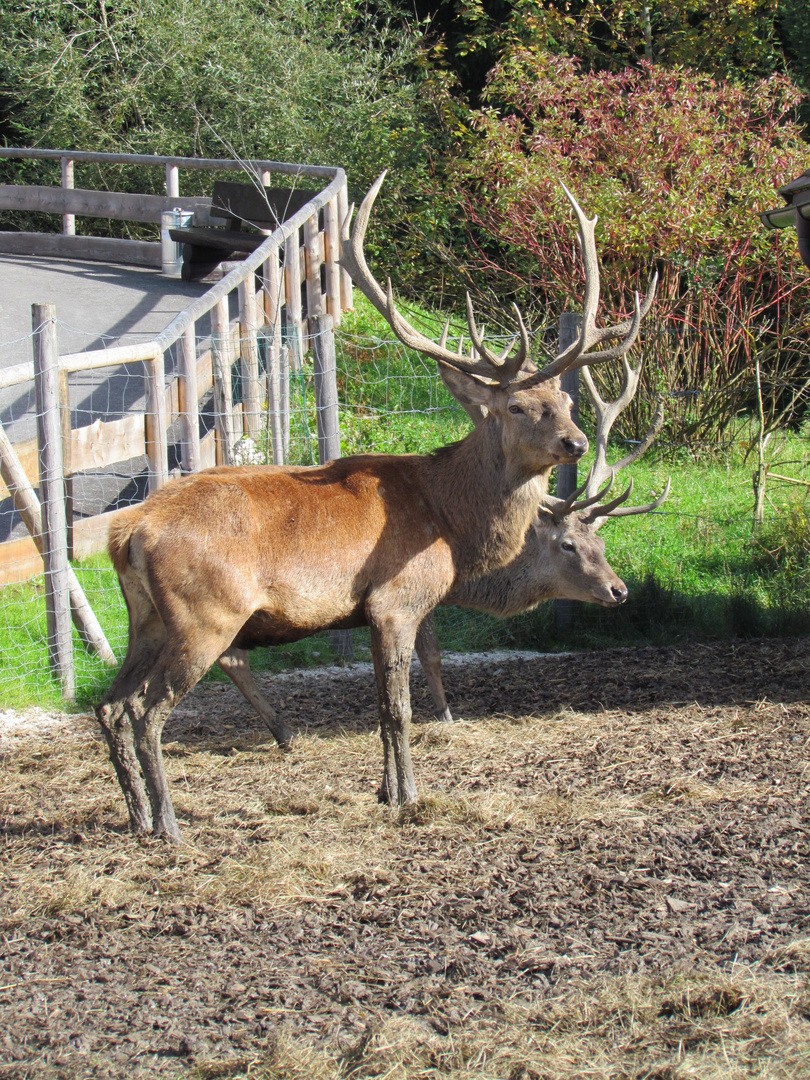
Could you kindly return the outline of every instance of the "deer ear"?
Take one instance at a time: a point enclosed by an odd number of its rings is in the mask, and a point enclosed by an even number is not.
[[[480,377],[452,366],[438,359],[437,363],[440,375],[448,391],[468,412],[475,419],[467,406],[482,406],[490,409],[494,394],[498,387],[496,383],[491,383]]]

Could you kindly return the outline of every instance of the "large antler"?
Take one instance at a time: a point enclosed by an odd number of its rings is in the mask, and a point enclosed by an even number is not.
[[[561,184],[577,218],[579,228],[578,239],[583,260],[585,276],[585,292],[579,336],[566,350],[542,368],[538,374],[541,379],[546,379],[591,365],[602,363],[625,356],[635,342],[641,322],[651,307],[657,283],[657,271],[653,276],[642,304],[636,291],[634,295],[634,312],[631,318],[611,327],[597,328],[595,322],[600,293],[599,269],[595,238],[595,228],[598,218],[588,219],[569,190]],[[588,353],[593,346],[618,337],[623,339],[611,349]]]
[[[581,329],[577,340],[559,356],[538,371],[529,357],[529,338],[520,310],[513,304],[519,331],[504,351],[499,354],[488,348],[478,327],[469,293],[466,299],[467,325],[473,348],[468,359],[462,355],[462,340],[456,353],[447,348],[449,320],[438,343],[417,331],[395,307],[390,279],[385,291],[371,273],[365,260],[363,245],[371,210],[386,174],[382,172],[361,203],[354,226],[350,229],[353,205],[341,226],[341,264],[350,274],[357,287],[386,319],[400,341],[427,356],[455,367],[475,376],[505,386],[515,381],[521,371],[535,382],[547,380],[588,364],[602,363],[625,355],[635,341],[641,321],[651,306],[658,275],[652,280],[642,305],[636,293],[633,317],[613,327],[596,328],[595,320],[599,299],[599,272],[594,230],[597,219],[588,220],[571,193],[562,185],[579,222],[579,241],[585,269],[585,297]],[[593,346],[618,337],[623,339],[614,348],[588,353]]]
[[[519,309],[514,305],[517,318],[520,343],[516,352],[510,353],[515,339],[499,356],[485,346],[482,335],[477,326],[471,300],[467,293],[467,323],[474,350],[469,358],[463,357],[461,341],[457,353],[445,347],[449,331],[449,319],[438,343],[420,333],[403,317],[394,304],[391,282],[387,283],[387,290],[383,290],[368,268],[363,251],[363,244],[371,210],[386,174],[384,171],[374,183],[361,203],[354,226],[350,234],[350,224],[354,206],[350,210],[341,227],[341,264],[350,274],[355,284],[371,303],[387,320],[397,336],[404,344],[432,358],[449,364],[479,378],[497,382],[505,386],[512,382],[524,365],[530,365],[533,373],[535,368],[528,358],[529,345],[528,334]]]
[[[581,370],[582,378],[590,396],[596,417],[595,459],[585,487],[587,495],[592,495],[609,475],[619,471],[639,459],[654,441],[663,426],[664,414],[664,401],[662,395],[658,400],[655,411],[647,431],[638,445],[618,462],[611,466],[607,465],[607,449],[609,434],[617,418],[634,397],[637,390],[644,358],[633,369],[626,357],[622,357],[623,381],[618,397],[612,402],[605,402],[598,392],[589,368],[585,365]]]

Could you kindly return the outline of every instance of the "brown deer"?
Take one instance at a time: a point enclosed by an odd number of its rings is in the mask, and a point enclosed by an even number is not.
[[[170,712],[218,659],[230,651],[294,641],[321,629],[369,625],[379,701],[384,764],[379,798],[393,804],[414,801],[416,792],[409,742],[410,710],[408,676],[417,630],[424,617],[458,584],[506,564],[519,552],[555,464],[576,461],[587,451],[587,439],[570,419],[571,399],[559,389],[561,373],[624,355],[633,343],[654,287],[642,307],[636,295],[633,317],[616,327],[597,330],[598,276],[593,226],[573,199],[586,273],[585,310],[578,341],[539,370],[529,358],[528,335],[519,312],[517,342],[502,354],[493,353],[481,339],[468,298],[468,328],[475,350],[468,359],[435,342],[421,336],[395,309],[390,283],[386,295],[369,273],[361,247],[381,176],[364,200],[350,236],[348,217],[342,229],[342,261],[369,300],[383,311],[399,339],[437,360],[450,391],[465,407],[486,409],[486,416],[465,439],[427,455],[365,455],[340,459],[319,467],[221,467],[174,481],[119,517],[110,530],[109,549],[129,611],[129,643],[124,663],[96,713],[128,806],[131,828],[180,840],[160,748],[161,731]],[[591,353],[593,346],[618,336],[620,344]],[[284,743],[290,734],[282,727],[277,735]]]

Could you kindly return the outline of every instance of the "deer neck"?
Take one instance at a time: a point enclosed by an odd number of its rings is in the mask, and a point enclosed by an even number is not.
[[[513,468],[503,451],[499,423],[491,416],[461,441],[437,452],[431,459],[431,495],[437,511],[444,521],[453,550],[457,582],[484,575],[509,563],[522,549],[527,530],[548,487],[551,465],[537,473],[527,474]]]
[[[444,604],[471,608],[501,617],[513,615],[526,611],[555,596],[554,583],[551,576],[543,574],[540,552],[532,526],[529,527],[522,550],[511,562],[484,575],[457,582],[444,600]]]

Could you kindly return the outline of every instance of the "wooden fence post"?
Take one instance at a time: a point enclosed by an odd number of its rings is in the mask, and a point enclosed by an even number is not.
[[[340,457],[340,438],[337,381],[336,374],[336,355],[332,315],[320,315],[313,320],[313,334],[312,341],[319,463],[323,464]]]
[[[287,320],[287,335],[292,351],[292,366],[295,371],[300,369],[304,351],[303,344],[300,250],[297,228],[285,241],[284,265]]]
[[[307,302],[307,311],[310,333],[314,333],[315,320],[324,313],[321,286],[320,269],[322,261],[318,227],[318,214],[314,214],[306,220],[303,226],[305,261],[305,271]]]
[[[179,197],[179,166],[168,163],[165,167],[166,183],[166,194],[170,197]]]
[[[242,385],[243,420],[243,432],[255,441],[261,429],[261,415],[262,405],[259,375],[259,362],[257,332],[257,310],[255,286],[255,279],[252,274],[248,279],[239,283],[238,290],[240,317],[241,351],[241,360],[240,373]]]
[[[281,277],[278,251],[274,251],[264,264],[263,275],[265,295],[265,311],[267,340],[266,359],[268,390],[268,421],[272,448],[273,464],[284,465],[285,459],[283,438],[281,388]]]
[[[73,559],[73,509],[74,505],[73,492],[71,434],[72,430],[69,392],[68,371],[59,371],[58,376],[60,419],[62,438],[63,470],[65,493],[65,510],[68,560]]]
[[[324,238],[326,274],[326,294],[327,312],[333,317],[335,329],[339,326],[341,321],[341,303],[340,266],[338,261],[340,253],[339,240],[338,201],[336,196],[327,203],[324,212]]]
[[[27,528],[38,551],[42,554],[44,546],[41,505],[22,465],[4,431],[0,425],[0,474],[10,493],[15,507]],[[107,640],[72,568],[68,566],[68,585],[72,619],[86,647],[97,653],[106,664],[115,665],[117,660]]]
[[[36,395],[40,490],[42,495],[43,557],[45,573],[45,586],[49,659],[53,674],[59,681],[63,698],[74,699],[75,693],[68,573],[67,537],[62,449],[62,429],[59,404],[58,354],[55,305],[51,304],[33,304],[32,309],[34,378]]]
[[[576,313],[562,313],[559,322],[559,333],[558,352],[561,353],[576,340],[581,324],[581,316]],[[577,463],[558,465],[557,470],[557,478],[556,491],[559,498],[566,498],[577,490]],[[574,370],[563,375],[560,381],[561,389],[571,397],[574,403],[571,415],[574,423],[578,423],[579,379],[579,370]],[[567,631],[573,622],[574,600],[556,600],[554,612],[555,616],[555,624],[558,630]]]
[[[323,464],[340,457],[340,437],[338,399],[336,372],[336,356],[333,317],[327,314],[319,316],[312,321],[312,341],[319,463]],[[351,630],[331,630],[330,638],[336,659],[345,664],[353,659],[353,643]]]
[[[195,325],[192,321],[177,344],[178,354],[178,395],[181,420],[181,466],[184,473],[192,473],[200,471],[199,409]]]
[[[159,351],[155,357],[144,361],[145,395],[145,432],[146,454],[149,462],[148,487],[150,493],[163,487],[168,482],[168,440],[165,387],[165,364],[163,351]]]
[[[62,181],[61,185],[63,189],[74,189],[74,161],[68,157],[61,157],[61,175]],[[62,214],[63,228],[63,234],[72,236],[75,235],[75,214]]]
[[[286,343],[282,345],[280,356],[280,420],[282,432],[282,450],[283,462],[289,463],[290,451],[290,375],[291,369],[289,344]]]
[[[233,416],[232,400],[230,324],[228,297],[224,296],[211,311],[211,334],[214,389],[215,421],[220,451],[218,463],[229,465],[233,464],[234,458]]]
[[[341,265],[340,274],[340,284],[341,306],[344,311],[353,310],[353,283],[349,274]],[[348,192],[347,185],[345,182],[338,190],[338,225],[340,231],[348,214]]]

